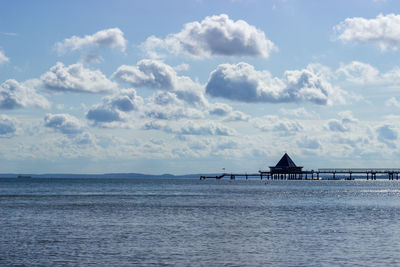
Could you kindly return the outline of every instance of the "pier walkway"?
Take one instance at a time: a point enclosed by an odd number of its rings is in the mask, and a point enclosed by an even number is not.
[[[377,175],[381,178],[387,176],[389,180],[399,179],[400,168],[321,168],[315,171],[313,170],[303,170],[303,166],[297,166],[286,152],[275,166],[270,166],[270,171],[265,171],[261,170],[256,173],[223,173],[217,176],[200,176],[201,180],[210,178],[221,179],[224,177],[230,177],[231,181],[238,177],[244,177],[247,179],[250,177],[260,177],[260,179],[285,180],[353,180],[355,177],[360,178],[364,177],[368,180],[377,180]]]
[[[273,180],[353,180],[356,175],[359,179],[361,175],[368,180],[376,180],[377,175],[381,177],[388,177],[389,180],[398,180],[399,178],[400,168],[321,168],[315,171],[313,170],[307,171],[307,170],[296,172],[282,172],[260,171],[257,173],[223,173],[217,176],[200,176],[200,180],[207,179],[220,179],[227,177],[233,180],[238,177],[245,178],[246,180],[253,177],[262,179]]]

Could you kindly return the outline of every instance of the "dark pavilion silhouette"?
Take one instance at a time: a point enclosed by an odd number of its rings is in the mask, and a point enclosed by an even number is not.
[[[303,166],[297,166],[289,156],[286,152],[275,166],[270,166],[270,171],[272,174],[277,173],[284,173],[289,174],[302,173],[302,170]]]

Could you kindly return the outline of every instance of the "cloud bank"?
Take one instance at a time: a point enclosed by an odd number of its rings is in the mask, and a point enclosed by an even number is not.
[[[277,49],[273,42],[267,39],[264,32],[249,24],[245,21],[241,20],[234,21],[225,14],[220,15],[208,16],[200,22],[196,21],[185,24],[183,28],[180,32],[168,35],[165,39],[161,39],[154,36],[149,37],[142,45],[149,55],[156,57],[159,50],[165,50],[173,54],[182,54],[197,58],[207,58],[213,56],[248,56],[268,58],[271,52]]]

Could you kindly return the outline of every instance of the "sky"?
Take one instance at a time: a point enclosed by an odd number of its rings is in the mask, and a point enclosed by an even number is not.
[[[327,167],[400,167],[400,2],[392,0],[345,0],[341,1],[281,0],[260,1],[256,0],[115,1],[30,1],[0,0],[0,173],[92,173],[133,172],[153,174],[171,173],[176,174],[228,172],[257,172],[275,164],[286,151],[298,165],[310,170]]]

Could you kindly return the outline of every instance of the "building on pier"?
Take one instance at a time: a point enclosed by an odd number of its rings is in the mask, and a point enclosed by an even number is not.
[[[289,156],[287,153],[285,153],[278,163],[277,162],[276,166],[270,166],[270,172],[271,174],[280,173],[284,173],[288,174],[293,173],[301,173],[303,167],[301,166],[297,166]]]

